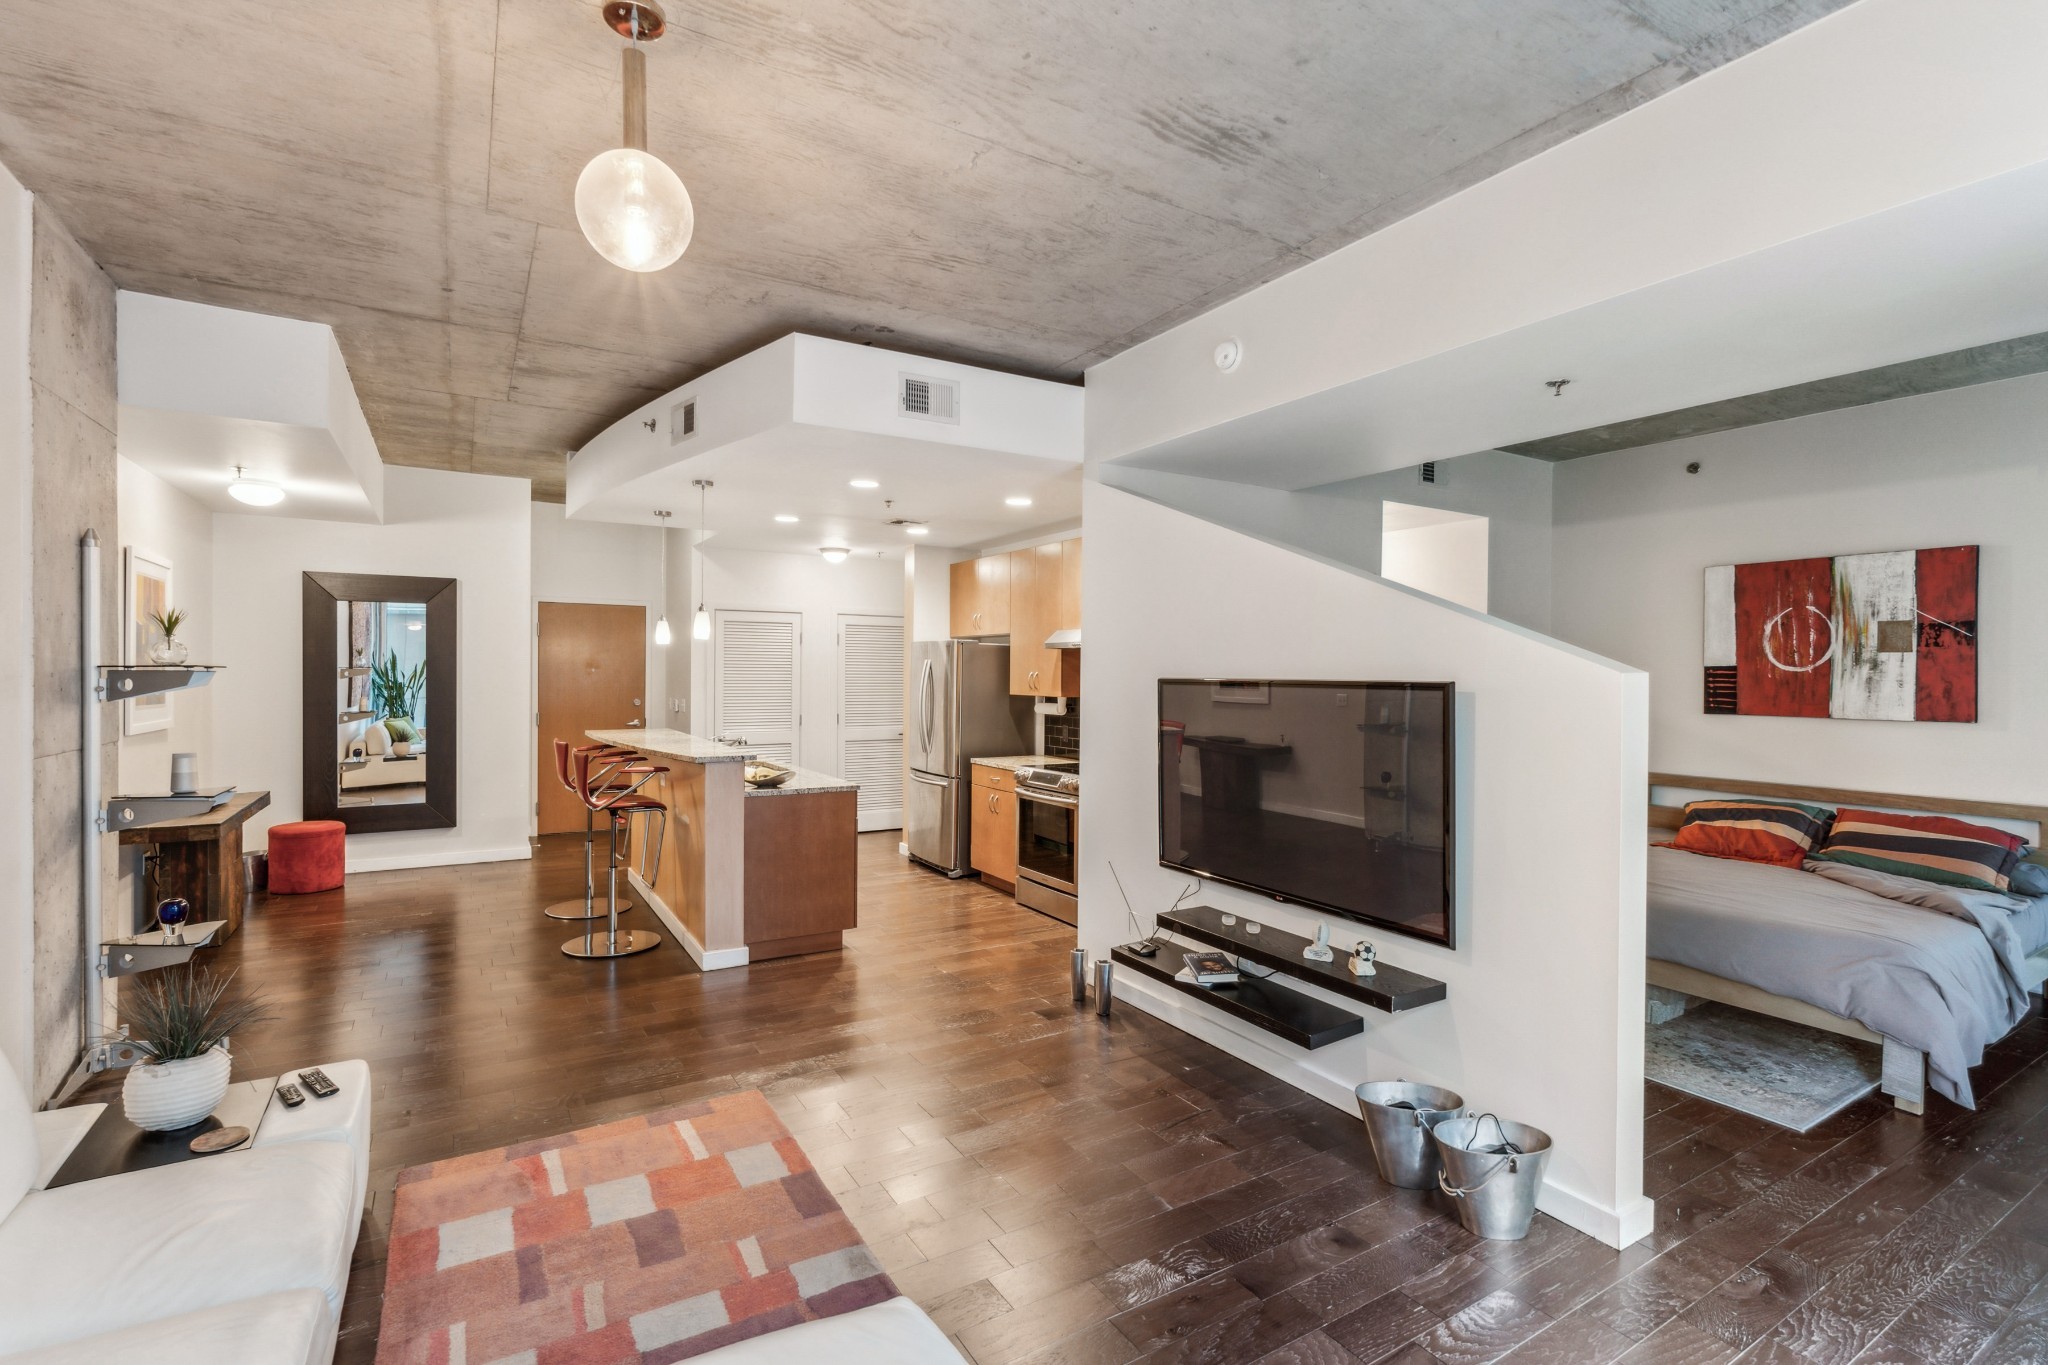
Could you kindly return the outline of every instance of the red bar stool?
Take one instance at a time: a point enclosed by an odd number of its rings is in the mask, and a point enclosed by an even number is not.
[[[584,921],[605,918],[607,911],[595,905],[594,862],[594,813],[586,804],[584,840],[586,859],[586,884],[583,898],[559,901],[545,907],[543,913],[550,918],[566,921]],[[632,755],[632,751],[601,745],[585,745],[572,749],[568,741],[558,738],[554,740],[558,777],[565,790],[579,796],[572,764],[572,755],[579,752],[603,753],[624,757]],[[620,894],[619,913],[629,912],[636,904],[629,892]]]
[[[645,931],[621,931],[618,926],[619,902],[618,890],[622,832],[631,838],[630,819],[636,815],[656,823],[659,832],[653,845],[655,870],[658,874],[661,839],[665,837],[666,807],[655,797],[639,795],[642,786],[668,769],[643,762],[635,752],[594,748],[576,750],[573,755],[577,794],[591,813],[605,815],[609,832],[607,930],[600,935],[595,920],[586,921],[585,933],[562,944],[564,954],[585,959],[611,959],[647,951],[661,944],[660,935]]]

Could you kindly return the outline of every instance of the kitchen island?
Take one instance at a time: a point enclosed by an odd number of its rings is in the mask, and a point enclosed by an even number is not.
[[[593,741],[636,751],[666,771],[641,790],[662,801],[669,813],[662,861],[650,885],[635,866],[631,882],[703,970],[717,970],[756,961],[840,948],[844,931],[857,925],[856,782],[800,768],[779,788],[749,788],[743,773],[754,752],[675,730],[605,729],[586,732]]]

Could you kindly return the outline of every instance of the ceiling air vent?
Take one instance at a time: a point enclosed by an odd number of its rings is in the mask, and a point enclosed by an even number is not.
[[[694,436],[697,430],[696,401],[693,397],[684,400],[672,408],[670,418],[671,446],[680,444]]]
[[[1437,462],[1431,461],[1418,465],[1418,478],[1420,483],[1427,485],[1434,485],[1438,483]]]
[[[960,419],[960,387],[957,381],[907,374],[899,374],[898,407],[900,415],[924,420],[957,424]]]

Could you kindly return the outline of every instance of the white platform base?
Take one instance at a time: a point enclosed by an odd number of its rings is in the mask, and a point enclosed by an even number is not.
[[[708,972],[747,965],[751,959],[747,947],[713,950],[704,947],[636,871],[627,869],[628,883],[641,899],[645,908],[651,910],[669,929],[700,970]]]

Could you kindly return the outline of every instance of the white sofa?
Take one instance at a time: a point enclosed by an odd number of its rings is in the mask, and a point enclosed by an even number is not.
[[[342,1092],[288,1111],[274,1098],[250,1149],[49,1189],[45,1185],[97,1113],[98,1106],[36,1114],[10,1064],[0,1055],[0,1330],[0,1361],[8,1365],[208,1365],[227,1360],[258,1365],[324,1365],[330,1361],[367,1188],[371,1076],[361,1060],[321,1064]]]
[[[967,1365],[932,1319],[908,1298],[899,1296],[852,1312],[802,1323],[695,1356],[692,1365],[793,1365],[797,1362],[828,1362],[832,1365]]]

